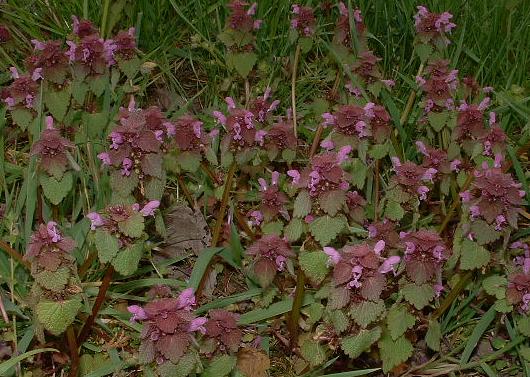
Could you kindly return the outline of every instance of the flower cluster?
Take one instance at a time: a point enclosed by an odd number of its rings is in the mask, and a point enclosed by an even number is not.
[[[191,310],[195,304],[195,298],[192,288],[187,288],[176,298],[161,298],[148,303],[143,308],[136,305],[128,306],[128,311],[132,314],[131,321],[141,321],[144,326],[141,334],[140,361],[145,364],[154,362],[158,364],[171,363],[176,364],[188,352],[195,341],[194,333],[206,333],[204,326],[208,319],[202,317],[196,317]]]
[[[286,173],[293,179],[293,184],[295,187],[307,189],[311,196],[322,198],[325,194],[336,191],[347,191],[349,187],[348,175],[340,165],[347,160],[352,147],[348,145],[343,147],[337,152],[330,151],[321,153],[312,158],[310,167],[306,168],[301,172],[297,170],[290,170]]]
[[[202,153],[209,143],[211,135],[204,131],[203,126],[203,122],[190,115],[182,115],[173,123],[169,122],[165,123],[168,136],[173,137],[179,151],[184,152]]]
[[[62,84],[68,72],[69,64],[68,58],[63,50],[61,41],[48,41],[42,42],[34,39],[32,42],[34,46],[34,52],[26,61],[26,66],[33,77],[41,76],[46,79],[54,82],[58,84]]]
[[[444,261],[448,259],[450,252],[439,235],[433,231],[423,229],[415,232],[401,232],[400,237],[405,248],[404,257],[407,275],[411,280],[417,284],[423,284],[429,282],[435,283],[434,287],[438,294],[442,291],[441,280],[441,271]]]
[[[520,256],[515,259],[515,263],[516,269],[509,278],[506,295],[507,299],[510,304],[518,306],[519,310],[522,314],[526,314],[530,309],[530,249],[528,244],[518,241],[509,246],[512,249],[520,249],[524,250],[524,255]]]
[[[260,28],[262,21],[254,18],[256,11],[257,7],[257,3],[254,3],[249,6],[247,2],[239,0],[233,0],[227,5],[231,12],[230,16],[228,17],[227,26],[234,31],[245,32],[247,33]]]
[[[295,137],[291,123],[285,121],[281,121],[276,123],[267,130],[265,131],[264,142],[263,146],[267,151],[277,153],[280,151],[289,150],[296,150],[298,142],[296,137]]]
[[[379,298],[386,285],[385,273],[396,272],[396,266],[400,261],[400,256],[391,256],[387,258],[382,257],[381,254],[385,248],[385,241],[379,241],[373,246],[366,243],[344,246],[340,252],[330,247],[325,247],[324,251],[329,257],[329,264],[333,265],[333,284],[335,287],[335,294],[339,296],[336,300],[336,308],[341,308],[351,301],[368,300],[375,301]]]
[[[301,6],[295,3],[292,7],[293,18],[291,20],[291,27],[299,32],[301,36],[309,37],[313,35],[315,31],[316,21],[313,9],[307,6]]]
[[[396,174],[392,179],[395,184],[399,185],[402,190],[414,197],[419,194],[419,200],[426,200],[428,192],[430,191],[426,184],[432,183],[435,176],[438,171],[434,168],[426,168],[418,165],[410,161],[401,162],[398,157],[392,157],[392,163]]]
[[[52,116],[46,116],[46,128],[42,133],[40,139],[33,144],[31,150],[32,154],[40,158],[40,166],[51,176],[53,176],[58,179],[62,177],[68,166],[67,152],[72,150],[74,147],[73,143],[68,140],[61,135],[60,131],[54,128],[54,122]]]
[[[70,62],[74,64],[74,70],[80,73],[84,76],[96,76],[105,73],[106,66],[111,66],[122,60],[129,60],[136,56],[135,48],[136,50],[135,32],[134,28],[130,28],[127,32],[120,32],[115,39],[104,40],[90,22],[85,20],[80,21],[75,17],[73,17],[73,26],[74,34],[78,37],[78,41],[66,41],[70,49],[65,53]]]
[[[41,79],[42,69],[35,69],[31,75],[20,75],[15,67],[11,67],[10,69],[12,77],[14,80],[8,87],[3,89],[1,95],[3,102],[6,103],[10,110],[14,110],[20,108],[34,109],[37,102],[39,84],[36,82]]]
[[[208,316],[209,317],[207,321],[204,325],[206,336],[215,342],[215,349],[219,349],[222,351],[227,351],[231,353],[236,353],[240,346],[242,338],[242,332],[239,328],[237,323],[239,319],[239,315],[233,313],[222,309],[216,309],[209,311]]]
[[[422,141],[417,141],[416,145],[419,151],[423,157],[422,167],[429,169],[434,169],[437,173],[444,174],[449,174],[454,171],[458,171],[461,165],[461,161],[457,159],[450,161],[448,160],[448,156],[446,151],[442,149],[430,147],[425,145]],[[435,174],[435,179],[438,179],[438,174]]]
[[[448,12],[444,12],[440,14],[431,12],[424,6],[417,6],[418,12],[414,17],[415,21],[416,31],[422,41],[436,43],[441,41],[444,44],[448,44],[449,40],[446,38],[446,34],[450,33],[456,26],[451,20],[453,15]]]
[[[275,235],[265,235],[253,243],[247,250],[247,255],[253,257],[252,266],[254,274],[261,286],[265,287],[271,284],[277,272],[280,272],[284,270],[288,259],[295,257],[295,254],[290,247],[287,241]]]
[[[145,110],[135,109],[133,100],[127,109],[122,109],[120,113],[120,124],[113,130],[109,136],[111,143],[109,152],[100,153],[98,157],[104,165],[111,166],[120,170],[122,176],[128,177],[132,175],[137,176],[141,179],[145,176],[161,177],[162,145],[167,137],[175,135],[175,129],[173,125],[166,121],[157,107],[151,107]]]
[[[280,174],[276,171],[272,173],[271,182],[270,186],[263,178],[259,178],[261,203],[260,210],[266,221],[269,221],[281,214],[284,218],[289,219],[289,215],[285,207],[288,201],[286,196],[279,188],[279,180]]]
[[[420,87],[426,94],[426,98],[423,105],[425,113],[434,112],[440,112],[446,109],[449,110],[454,110],[455,106],[453,98],[458,85],[458,70],[451,70],[449,66],[449,61],[445,60],[437,60],[430,63],[426,71],[427,75],[426,78],[419,76],[416,77],[416,81]]]
[[[350,22],[348,9],[344,2],[340,1],[338,5],[340,15],[336,25],[334,40],[335,43],[340,44],[344,46],[350,46],[351,44]],[[358,39],[364,39],[366,29],[360,9],[353,9],[352,16],[353,14],[354,22]]]
[[[373,139],[376,143],[381,143],[385,141],[390,133],[390,128],[391,120],[390,116],[384,107],[371,102],[369,102],[363,107],[353,104],[343,105],[334,113],[324,113],[322,116],[324,120],[324,125],[332,125],[335,131],[339,134],[338,138],[348,137],[352,137],[356,140],[369,138]],[[353,139],[351,143],[356,143]]]
[[[490,167],[485,164],[482,169],[475,171],[475,178],[469,191],[461,193],[462,200],[469,212],[471,220],[483,219],[496,230],[500,231],[508,227],[517,228],[517,220],[525,193],[521,188],[521,183],[515,183],[510,174],[505,174],[500,167]]]
[[[39,225],[38,229],[32,235],[25,257],[32,262],[32,274],[35,275],[43,271],[56,272],[59,268],[64,267],[71,268],[73,260],[70,254],[74,249],[76,244],[74,240],[68,237],[64,237],[57,227],[57,223],[51,221],[46,224]]]

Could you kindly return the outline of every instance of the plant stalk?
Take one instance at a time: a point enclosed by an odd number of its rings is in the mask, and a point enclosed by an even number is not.
[[[77,343],[73,326],[69,326],[66,332],[67,340],[71,358],[71,369],[68,377],[78,377],[79,372],[80,360],[78,350],[78,343]]]
[[[2,249],[10,256],[22,265],[27,269],[30,270],[31,266],[29,262],[23,258],[23,257],[18,251],[13,248],[6,242],[2,240],[0,240],[0,248]]]
[[[300,317],[300,313],[303,301],[305,290],[305,275],[303,271],[299,268],[297,272],[297,282],[295,290],[295,297],[294,297],[292,309],[288,316],[288,328],[290,335],[290,342],[291,348],[293,351],[296,347],[298,342],[299,325],[298,324]]]
[[[102,305],[105,300],[107,291],[110,285],[114,271],[114,269],[112,266],[108,266],[107,268],[97,295],[95,302],[93,306],[91,315],[89,316],[79,334],[77,340],[77,344],[81,345],[87,339],[91,329]]]
[[[409,95],[405,109],[400,119],[400,123],[403,127],[408,120],[417,95],[417,93],[414,89]],[[424,68],[424,64],[422,63],[421,63],[416,76],[420,76],[422,73]]]
[[[291,85],[291,101],[292,107],[291,105],[293,124],[293,131],[296,138],[297,136],[297,123],[296,100],[296,84],[298,64],[300,59],[301,49],[300,44],[297,44],[292,70]]]

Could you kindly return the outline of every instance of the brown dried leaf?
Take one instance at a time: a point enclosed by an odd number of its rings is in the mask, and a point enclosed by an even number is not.
[[[165,246],[156,254],[160,257],[167,258],[173,258],[187,255],[192,251],[196,256],[205,248],[209,246],[211,239],[211,234],[207,224],[203,216],[199,210],[193,210],[186,205],[179,204],[172,209],[166,216],[165,221],[167,228],[167,238],[165,242]]]
[[[247,377],[267,377],[267,371],[270,367],[270,362],[269,357],[265,354],[253,348],[243,348],[238,352],[237,357],[237,367],[242,374]]]

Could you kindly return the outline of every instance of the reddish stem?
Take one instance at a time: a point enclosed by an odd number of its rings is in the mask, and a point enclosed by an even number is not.
[[[0,240],[0,248],[4,250],[10,256],[22,265],[29,270],[31,267],[30,263],[26,260],[23,257],[20,253],[10,246],[7,242]]]
[[[114,269],[112,266],[108,266],[99,289],[95,302],[93,306],[91,314],[86,321],[78,336],[77,344],[81,344],[87,339],[91,329],[102,305],[105,300],[107,291],[110,285],[114,271]]]
[[[71,357],[71,369],[68,377],[78,377],[80,362],[78,351],[78,343],[77,343],[74,330],[72,326],[69,326],[66,333],[68,345]]]

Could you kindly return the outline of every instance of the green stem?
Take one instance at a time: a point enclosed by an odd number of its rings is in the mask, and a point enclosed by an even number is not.
[[[290,335],[291,348],[295,350],[298,340],[298,333],[299,327],[298,323],[300,318],[300,313],[303,302],[303,299],[305,291],[305,276],[302,270],[299,267],[297,274],[297,282],[295,290],[295,295],[291,312],[288,315],[288,327]]]
[[[301,49],[300,44],[297,44],[293,65],[292,69],[291,86],[291,95],[292,111],[293,127],[293,131],[296,138],[297,136],[297,123],[296,100],[296,82],[298,65],[300,57]]]

